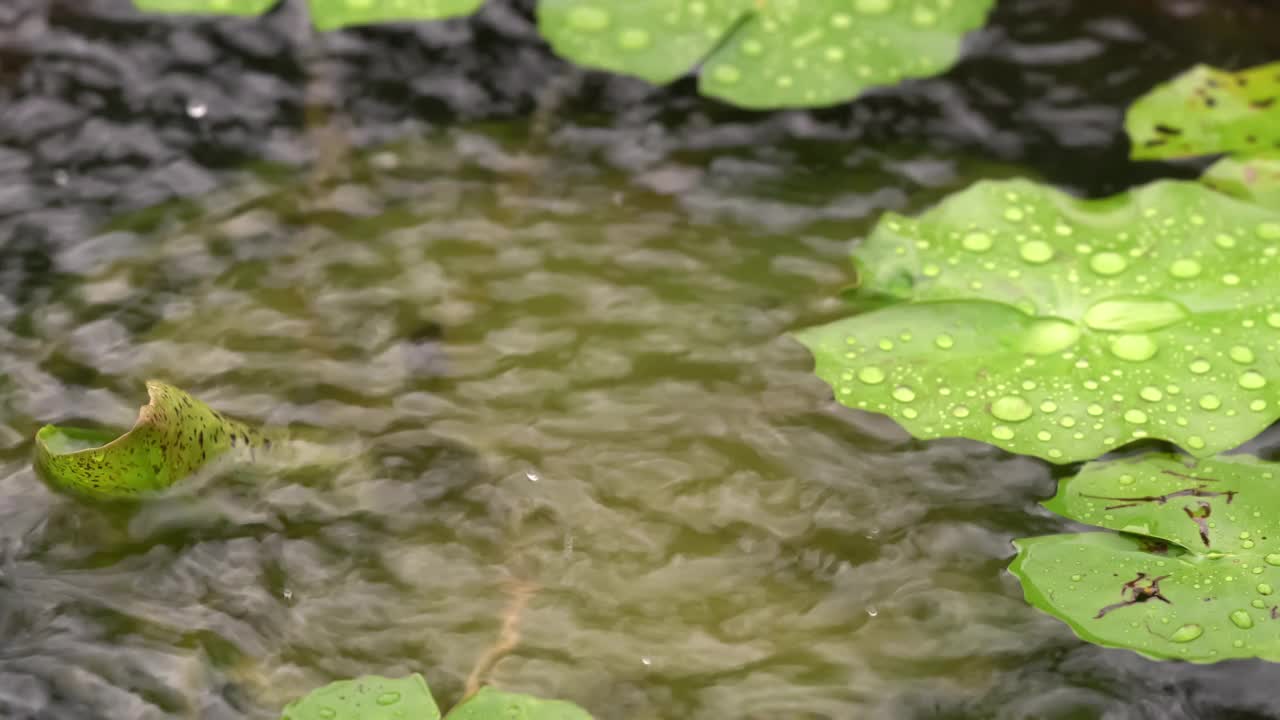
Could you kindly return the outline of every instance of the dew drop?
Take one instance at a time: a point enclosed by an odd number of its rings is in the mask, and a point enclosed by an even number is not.
[[[576,30],[590,32],[599,31],[607,28],[610,22],[610,16],[605,10],[592,6],[577,6],[570,11],[567,18],[568,24]]]
[[[1236,239],[1232,236],[1224,233],[1219,233],[1214,240],[1215,244],[1222,248],[1226,249],[1234,247],[1236,243]]]
[[[857,376],[860,381],[866,384],[871,385],[879,384],[885,380],[885,374],[883,370],[877,367],[872,366],[868,366],[863,368],[859,371]]]
[[[1280,313],[1269,313],[1266,319],[1267,323],[1270,327],[1280,329]]]
[[[712,73],[715,80],[725,84],[732,84],[737,82],[741,77],[741,73],[739,69],[732,65],[724,64],[716,67]]]
[[[1239,376],[1238,383],[1243,389],[1254,390],[1262,388],[1267,384],[1267,380],[1260,373],[1253,371],[1246,371]]]
[[[1203,633],[1203,627],[1197,624],[1188,624],[1182,626],[1172,633],[1170,640],[1177,643],[1183,643],[1190,642],[1200,637]]]
[[[1236,345],[1229,350],[1229,357],[1234,361],[1241,364],[1248,364],[1254,362],[1255,357],[1252,351],[1248,347]]]
[[[1268,222],[1257,225],[1256,232],[1259,237],[1268,240],[1275,240],[1280,239],[1280,223],[1272,222]]]
[[[1111,252],[1102,252],[1091,257],[1090,262],[1090,267],[1095,273],[1105,276],[1110,276],[1118,274],[1124,271],[1127,267],[1127,262],[1124,257],[1117,253]]]
[[[1042,318],[1036,320],[1028,329],[1023,340],[1023,349],[1027,352],[1039,355],[1047,355],[1056,353],[1075,344],[1080,337],[1080,330],[1075,324],[1065,320],[1054,318]]]
[[[1203,374],[1209,372],[1211,366],[1209,362],[1203,359],[1199,359],[1192,361],[1189,365],[1189,369],[1192,373],[1199,374]]]
[[[749,56],[760,56],[764,51],[764,46],[760,41],[753,39],[743,41],[742,48],[743,53]]]
[[[1009,440],[1013,438],[1015,434],[1011,428],[1003,425],[997,425],[992,430],[992,436],[1000,440]]]
[[[1187,441],[1188,446],[1194,449],[1200,449],[1204,448],[1206,444],[1203,438],[1199,436],[1190,436]]]
[[[934,25],[937,21],[937,14],[933,11],[923,7],[918,7],[913,11],[912,19],[913,23],[919,26],[925,27]]]
[[[831,23],[834,27],[843,29],[851,26],[852,22],[852,17],[846,13],[837,13],[831,17]]]
[[[1151,386],[1146,386],[1140,390],[1139,395],[1141,398],[1150,402],[1159,402],[1163,397],[1163,393],[1158,388]]]
[[[1230,613],[1229,617],[1232,623],[1241,629],[1250,629],[1254,626],[1254,622],[1250,614],[1246,610],[1240,609]]]
[[[1033,412],[1032,407],[1028,401],[1018,396],[1005,396],[994,401],[991,406],[991,414],[997,418],[1009,422],[1020,422],[1029,418]]]
[[[1047,413],[1051,413],[1055,412],[1058,408],[1057,404],[1051,400],[1045,400],[1040,404],[1039,409],[1043,412]]]
[[[1084,315],[1085,324],[1094,330],[1139,332],[1160,329],[1181,321],[1189,316],[1187,309],[1179,303],[1161,298],[1137,297],[1127,297],[1104,300],[1090,307]]]
[[[1269,595],[1273,593],[1273,589],[1272,586],[1266,583],[1261,583],[1256,586],[1256,591],[1260,594],[1265,595]]]
[[[390,691],[380,694],[376,699],[377,704],[387,706],[395,704],[399,702],[401,698],[401,693],[394,691]]]
[[[882,14],[889,11],[892,8],[893,0],[855,0],[854,6],[857,11],[866,14]]]
[[[1133,476],[1128,474],[1124,474],[1119,477],[1118,482],[1121,485],[1129,485],[1134,484],[1135,480]]]
[[[650,45],[650,35],[646,30],[640,29],[625,29],[619,35],[619,43],[624,49],[635,50],[642,49]]]
[[[1130,409],[1125,412],[1124,419],[1131,424],[1143,424],[1147,422],[1148,418],[1146,413],[1137,409]]]
[[[1268,564],[1274,566],[1280,566],[1280,553],[1272,553],[1264,556],[1264,561]]]
[[[1076,426],[1076,420],[1071,416],[1063,416],[1059,421],[1059,425],[1065,428],[1070,428]]]
[[[1051,260],[1054,254],[1053,248],[1047,243],[1039,240],[1034,240],[1023,244],[1020,249],[1020,256],[1025,261],[1034,264],[1041,264]]]
[[[1210,393],[1202,396],[1199,400],[1198,403],[1201,408],[1212,411],[1221,407],[1221,400],[1215,395]]]
[[[1157,353],[1158,347],[1154,340],[1149,336],[1144,334],[1126,334],[1111,338],[1109,346],[1113,355],[1123,360],[1134,362],[1140,362],[1150,359]]]
[[[954,339],[949,335],[944,333],[937,336],[934,341],[936,346],[941,349],[951,349],[954,345]]]
[[[901,402],[907,403],[913,401],[916,396],[913,390],[905,386],[898,386],[892,393],[893,398]]]
[[[974,252],[985,252],[991,248],[993,244],[993,240],[990,235],[982,232],[971,232],[962,238],[962,246],[967,250]]]
[[[1086,408],[1086,412],[1090,415],[1095,417],[1103,415],[1104,410],[1102,406],[1097,404],[1091,404]]]
[[[326,720],[330,720],[337,717],[337,712],[333,709],[329,707],[323,707],[319,710],[318,715]]]
[[[1169,272],[1173,277],[1181,279],[1188,279],[1197,277],[1202,272],[1202,267],[1198,261],[1191,259],[1180,259],[1175,261],[1170,265]]]

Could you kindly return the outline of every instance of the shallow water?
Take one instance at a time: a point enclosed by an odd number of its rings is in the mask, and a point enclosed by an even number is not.
[[[827,111],[748,114],[696,98],[686,83],[665,90],[567,68],[540,46],[523,6],[495,2],[473,21],[358,31],[309,40],[293,7],[260,22],[146,19],[117,2],[15,1],[0,12],[0,302],[0,718],[274,718],[283,703],[332,678],[422,671],[445,703],[455,700],[513,617],[520,641],[483,674],[501,688],[573,699],[601,718],[1280,718],[1276,668],[1256,661],[1192,668],[1082,644],[1060,623],[1027,607],[1006,568],[1013,538],[1067,527],[1036,507],[1065,471],[968,441],[915,442],[885,418],[837,407],[788,331],[838,316],[850,248],[883,211],[915,212],[978,178],[1030,175],[1096,196],[1163,174],[1194,175],[1197,167],[1128,164],[1119,124],[1123,106],[1155,82],[1198,60],[1240,67],[1280,54],[1279,9],[1243,0],[1004,1],[955,71]],[[292,429],[301,457],[205,477],[142,507],[93,507],[51,493],[30,470],[31,436],[44,421],[128,425],[151,376],[179,384],[228,414]],[[1250,447],[1273,457],[1280,440],[1273,431]]]

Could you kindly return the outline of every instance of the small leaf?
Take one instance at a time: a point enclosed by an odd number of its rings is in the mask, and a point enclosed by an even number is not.
[[[313,23],[319,30],[329,30],[347,26],[379,23],[424,20],[436,20],[471,14],[483,4],[484,0],[308,0]]]
[[[408,677],[395,679],[371,675],[332,683],[317,689],[285,707],[281,720],[440,720],[441,714],[424,679],[418,673]]]
[[[856,254],[864,294],[896,296],[902,303],[799,332],[796,337],[815,354],[817,374],[834,388],[836,399],[848,406],[889,414],[918,438],[963,436],[1059,463],[1087,459],[1147,436],[1172,441],[1202,456],[1242,444],[1280,416],[1280,303],[1274,280],[1280,272],[1280,212],[1236,200],[1194,182],[1158,182],[1106,200],[1081,200],[1026,181],[982,182],[950,198],[917,220],[888,214]]]
[[[1057,495],[1044,505],[1067,518],[1125,533],[1064,534],[1016,540],[1018,554],[1009,569],[1021,581],[1028,603],[1067,622],[1080,637],[1096,644],[1133,649],[1147,656],[1203,662],[1257,657],[1280,662],[1280,570],[1280,466],[1241,456],[1201,460],[1190,466],[1175,455],[1150,455],[1134,460],[1089,463],[1078,476],[1061,481]]]
[[[146,385],[151,402],[140,409],[136,423],[130,431],[118,437],[102,431],[46,425],[38,431],[36,438],[36,468],[47,481],[60,488],[100,499],[125,498],[156,492],[167,488],[233,447],[269,447],[272,440],[242,423],[228,419],[176,387],[150,380]]]
[[[542,0],[538,7],[539,27],[558,54],[583,65],[635,75],[659,84],[678,79],[703,60],[699,89],[704,93],[747,108],[803,107],[834,104],[850,99],[870,87],[893,84],[906,78],[932,75],[945,71],[958,57],[961,36],[982,24],[994,0],[955,0],[945,3],[919,0],[613,0]]]
[[[446,720],[592,720],[588,712],[573,704],[565,701],[545,700],[521,694],[504,692],[486,686],[473,696],[452,709],[446,716]]]
[[[1245,158],[1226,157],[1220,160],[1210,167],[1201,178],[1202,182],[1220,191],[1263,206],[1280,209],[1280,152],[1271,154]]]
[[[146,12],[163,13],[212,14],[244,16],[254,16],[262,14],[277,4],[278,0],[133,0],[138,9]]]
[[[1157,87],[1134,103],[1127,112],[1125,125],[1132,144],[1131,154],[1136,159],[1163,159],[1222,153],[1254,154],[1280,148],[1280,62],[1234,73],[1200,65],[1178,76],[1168,83]]]

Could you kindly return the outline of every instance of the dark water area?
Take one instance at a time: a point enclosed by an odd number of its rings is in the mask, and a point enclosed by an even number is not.
[[[267,719],[308,689],[345,676],[423,672],[445,705],[457,699],[508,618],[518,614],[519,642],[484,673],[499,688],[575,700],[599,718],[1212,719],[1280,718],[1279,669],[1264,662],[1182,665],[1083,644],[1063,624],[1028,607],[1007,571],[1013,537],[1061,531],[1069,525],[1038,507],[1067,471],[965,440],[915,442],[886,418],[838,407],[789,331],[838,316],[838,292],[852,280],[847,253],[884,211],[916,212],[981,178],[1027,176],[1096,197],[1162,176],[1195,177],[1203,163],[1131,163],[1121,126],[1124,107],[1155,84],[1200,61],[1237,69],[1280,58],[1280,4],[1255,0],[1003,0],[952,71],[819,111],[745,112],[697,96],[692,79],[664,88],[579,69],[554,58],[533,28],[531,3],[493,0],[474,18],[313,34],[298,2],[256,20],[144,17],[125,0],[0,0],[0,720]],[[288,427],[297,442],[292,458],[204,477],[150,503],[124,507],[92,505],[52,493],[31,470],[32,436],[46,421],[127,427],[152,376],[169,381],[244,420]],[[1247,447],[1269,458],[1280,454],[1275,428]]]

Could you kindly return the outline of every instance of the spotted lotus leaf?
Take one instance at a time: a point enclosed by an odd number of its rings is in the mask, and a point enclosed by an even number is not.
[[[994,0],[541,0],[538,9],[540,29],[558,54],[583,65],[634,75],[656,83],[670,83],[701,63],[700,91],[743,107],[760,108],[828,105],[848,100],[868,88],[943,72],[957,60],[962,36],[982,24]]]
[[[1009,570],[1021,581],[1028,603],[1067,622],[1081,638],[1097,644],[1132,649],[1148,656],[1203,662],[1255,657],[1280,661],[1280,579],[1280,466],[1240,455],[1188,462],[1185,457],[1156,454],[1123,461],[1089,463],[1078,476],[1061,481],[1057,494],[1044,506],[1068,518],[1118,532],[1064,534],[1016,540],[1018,553]]]
[[[400,21],[443,19],[471,14],[483,4],[484,0],[308,0],[313,23],[319,30],[328,30],[347,26]]]
[[[452,709],[446,716],[446,720],[591,720],[591,716],[578,706],[565,701],[545,700],[521,694],[504,692],[486,686],[470,698]]]
[[[418,673],[408,677],[396,679],[377,676],[367,676],[335,682],[317,689],[284,708],[281,720],[440,720],[441,714],[424,679]]]
[[[329,30],[347,26],[385,22],[441,19],[470,14],[483,4],[484,0],[307,0],[313,23],[319,30]],[[136,6],[143,11],[169,13],[220,14],[246,16],[259,15],[277,4],[280,0],[134,0]]]
[[[36,435],[36,468],[42,476],[55,487],[98,499],[130,498],[163,490],[234,447],[270,447],[271,439],[242,423],[230,419],[179,389],[156,381],[146,383],[150,403],[141,408],[133,428],[119,437],[96,430],[46,425]]]
[[[141,11],[159,13],[212,14],[246,16],[254,16],[264,13],[279,2],[279,0],[134,0],[134,5]]]
[[[1241,158],[1229,157],[1221,159],[1209,168],[1202,177],[1201,181],[1218,190],[1271,208],[1280,208],[1280,151],[1270,154]]]
[[[959,436],[988,441],[1008,450],[1061,462],[1093,458],[1133,440],[1150,437],[1173,441],[1197,455],[1210,455],[1252,438],[1280,414],[1280,212],[1232,198],[1195,182],[1162,181],[1104,200],[1081,200],[1026,180],[981,183],[950,197],[918,219],[888,214],[854,255],[861,274],[861,293],[895,298],[901,302],[797,333],[797,338],[815,354],[817,374],[831,385],[843,405],[891,415],[918,438]]]
[[[1133,157],[1139,159],[1159,159],[1223,153],[1255,154],[1280,148],[1280,62],[1234,73],[1205,66],[1197,66],[1156,88],[1133,104],[1128,110],[1125,125],[1131,140]]]

